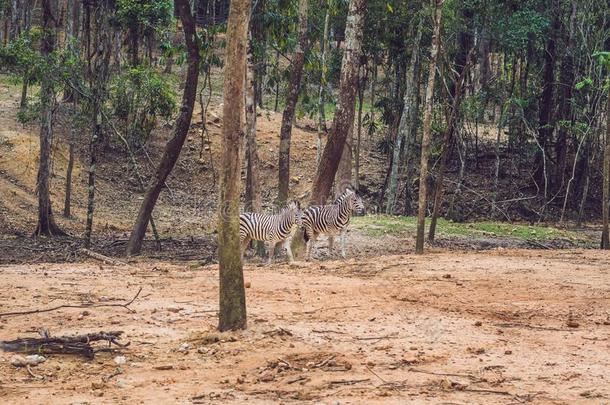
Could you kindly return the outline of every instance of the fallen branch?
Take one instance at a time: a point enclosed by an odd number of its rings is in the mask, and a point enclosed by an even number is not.
[[[12,312],[0,313],[0,317],[14,316],[25,315],[49,312],[64,308],[89,308],[112,307],[121,307],[126,309],[131,312],[135,312],[129,307],[139,296],[142,290],[142,287],[140,287],[136,294],[132,299],[125,303],[99,304],[67,304],[59,305],[54,307],[43,309],[39,309],[23,311],[16,311]]]
[[[497,323],[499,324],[494,324],[494,326],[508,328],[520,328],[518,327],[525,328],[538,330],[553,331],[573,331],[574,329],[559,328],[539,326],[525,324],[517,323]]]
[[[85,248],[80,248],[80,252],[89,257],[103,262],[104,263],[117,266],[128,266],[128,264],[119,260],[111,258],[102,254],[95,252]]]
[[[398,337],[398,333],[392,333],[392,334],[380,336],[362,337],[355,337],[355,339],[360,340],[379,340],[386,339],[397,338]]]
[[[343,380],[339,380],[331,381],[328,383],[332,386],[333,385],[353,385],[358,383],[370,381],[369,377],[365,379]]]
[[[31,369],[30,365],[26,365],[26,369],[30,375],[31,376],[35,379],[39,380],[43,380],[44,378],[45,377],[34,374],[32,370]]]
[[[0,349],[7,352],[16,352],[30,354],[70,354],[82,356],[88,359],[92,359],[97,350],[91,346],[91,342],[98,341],[107,341],[109,346],[114,344],[120,347],[127,347],[130,343],[122,344],[118,342],[123,331],[112,331],[110,332],[101,332],[82,335],[55,337],[51,337],[44,333],[42,338],[23,338],[10,341],[6,341],[0,342]]]
[[[359,305],[350,305],[346,306],[341,306],[324,308],[324,307],[307,311],[303,311],[302,314],[312,314],[321,311],[335,310],[339,309],[356,308],[361,306]]]
[[[466,378],[474,380],[478,380],[478,378],[472,375],[468,374],[463,374],[445,373],[441,373],[424,370],[413,368],[409,368],[408,371],[417,373],[421,373],[440,376],[455,377],[459,377]]]

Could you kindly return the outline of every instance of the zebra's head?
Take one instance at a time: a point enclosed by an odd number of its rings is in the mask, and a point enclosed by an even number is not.
[[[292,224],[296,224],[301,227],[301,221],[302,223],[301,216],[300,203],[297,201],[291,201],[286,207],[283,211],[284,213]]]
[[[363,201],[361,197],[356,195],[355,200],[352,209],[357,215],[365,215],[366,213],[366,209]]]

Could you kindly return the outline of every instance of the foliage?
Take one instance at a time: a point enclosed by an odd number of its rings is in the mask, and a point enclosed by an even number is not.
[[[142,27],[145,34],[156,32],[160,32],[172,24],[173,18],[173,1],[169,0],[117,0],[116,5],[117,8],[115,16],[117,22],[124,27],[134,27],[132,26]]]
[[[123,73],[113,78],[110,85],[110,103],[114,115],[121,123],[126,132],[128,140],[135,145],[142,145],[148,141],[151,133],[157,123],[157,118],[170,119],[176,108],[176,95],[171,82],[166,77],[147,67],[139,66],[128,69]]]

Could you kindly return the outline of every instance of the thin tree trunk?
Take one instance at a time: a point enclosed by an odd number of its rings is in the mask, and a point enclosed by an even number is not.
[[[55,95],[52,82],[48,80],[41,81],[40,98],[41,118],[40,141],[40,153],[37,180],[38,206],[38,222],[34,235],[59,236],[65,234],[55,223],[50,196],[50,176],[51,148],[53,133],[53,112],[55,101]],[[42,24],[41,53],[46,59],[54,52],[56,43],[57,0],[42,0]]]
[[[311,204],[324,204],[330,194],[333,180],[335,176],[349,131],[349,127],[353,125],[355,112],[355,96],[358,80],[358,69],[362,47],[364,15],[366,10],[366,0],[351,0],[348,13],[345,33],[346,44],[342,61],[338,107],[335,112],[332,126],[317,171],[313,185],[311,199]]]
[[[610,249],[610,233],[609,226],[610,204],[610,87],[608,88],[607,109],[607,126],[604,149],[603,168],[602,218],[603,226],[601,242],[601,248],[606,250]]]
[[[459,115],[463,92],[463,85],[470,69],[471,52],[470,50],[454,89],[453,101],[447,129],[444,135],[444,141],[443,146],[434,195],[434,203],[428,237],[428,241],[434,241],[437,222],[443,197],[443,186],[445,171],[449,157],[452,151],[455,140],[454,134],[457,129],[456,127],[459,120]]]
[[[275,85],[275,95],[274,108],[274,112],[278,112],[279,101],[280,81],[281,80],[277,79]],[[276,51],[275,60],[275,69],[277,70],[279,67],[279,60],[280,56],[279,47]]]
[[[134,255],[140,252],[147,227],[157,200],[167,178],[173,169],[189,131],[197,90],[197,85],[200,59],[194,19],[190,13],[190,8],[187,0],[175,0],[175,7],[182,23],[187,51],[187,73],[185,81],[181,107],[172,138],[167,142],[164,152],[156,172],[155,177],[144,198],[131,234],[127,249],[127,255]],[[239,81],[243,82],[243,74]]]
[[[10,19],[9,41],[14,40],[19,34],[19,21],[18,4],[17,0],[11,0]]]
[[[442,16],[443,0],[435,0],[434,20],[431,52],[429,66],[429,74],[426,92],[421,151],[419,193],[417,230],[416,249],[416,253],[423,254],[424,244],[425,222],[426,208],[429,149],[431,134],[431,126],[436,65],[438,53],[440,46],[440,33],[442,21]]]
[[[401,164],[401,149],[403,156],[408,157],[409,153],[409,145],[408,138],[412,132],[412,127],[416,124],[413,120],[413,115],[415,92],[418,88],[415,82],[417,79],[415,74],[419,64],[419,47],[423,30],[423,26],[424,18],[420,16],[419,20],[409,66],[407,73],[403,103],[403,108],[398,129],[396,144],[394,147],[388,184],[387,198],[385,210],[386,214],[393,214],[395,207],[399,168]]]
[[[323,35],[321,39],[321,46],[322,50],[321,55],[321,75],[318,90],[318,129],[317,140],[316,159],[316,163],[319,164],[322,151],[322,141],[323,135],[327,132],[325,108],[325,98],[324,89],[327,84],[327,62],[326,64],[328,45],[330,12],[330,6],[328,3],[325,16]]]
[[[546,161],[546,154],[547,146],[551,139],[554,129],[554,123],[552,115],[553,111],[555,71],[556,53],[556,37],[559,30],[560,18],[559,19],[560,7],[560,0],[553,0],[552,10],[555,14],[550,34],[546,46],[544,54],[544,67],[542,81],[543,90],[539,102],[539,118],[538,141],[540,145],[540,151],[536,154],[534,166],[535,167],[534,180],[539,184],[548,182],[545,175]],[[545,190],[545,200],[547,197]]]
[[[107,96],[106,89],[109,76],[109,68],[112,44],[110,16],[112,12],[110,0],[100,0],[95,4],[93,18],[95,35],[94,40],[95,46],[95,53],[92,58],[92,74],[90,78],[91,98],[91,112],[92,134],[90,141],[89,148],[88,191],[87,216],[84,237],[84,247],[90,247],[95,204],[95,180],[97,165],[98,149],[103,136],[102,108]]]
[[[291,133],[301,82],[307,44],[307,32],[308,0],[299,0],[299,15],[298,42],[294,53],[291,60],[291,70],[286,105],[282,117],[280,133],[278,187],[278,205],[283,206],[288,198],[290,178],[290,155]]]
[[[359,191],[360,164],[361,145],[362,125],[363,102],[364,100],[364,90],[366,83],[366,73],[364,77],[360,77],[358,91],[358,103],[357,126],[357,133],[355,150],[354,157],[354,179],[353,184],[355,189]]]
[[[220,178],[220,193],[218,227],[218,249],[220,284],[219,315],[219,331],[245,329],[247,324],[246,311],[246,303],[239,233],[239,207],[241,159],[240,148],[244,134],[243,120],[244,102],[244,80],[246,73],[247,31],[250,12],[250,0],[232,1],[230,7],[227,34],[227,53],[225,67],[222,144],[222,157],[223,167]]]
[[[72,175],[74,163],[74,129],[71,129],[71,138],[69,142],[69,156],[66,173],[65,194],[63,216],[67,218],[71,218],[71,202],[72,180]]]
[[[576,14],[576,4],[574,0],[571,5],[571,11],[567,33],[568,37],[567,44],[567,48],[561,64],[559,78],[558,96],[559,102],[559,119],[565,123],[572,121],[572,90],[574,86],[574,37]],[[558,126],[557,137],[555,144],[556,168],[553,181],[554,189],[555,193],[559,192],[564,186],[567,164],[568,140],[569,128],[564,124]]]
[[[256,111],[257,107],[256,98],[256,87],[253,48],[252,38],[250,37],[247,61],[247,67],[245,97],[246,125],[246,183],[245,206],[246,211],[255,212],[260,212],[262,208],[259,179],[259,162],[256,139],[256,124],[257,120]]]

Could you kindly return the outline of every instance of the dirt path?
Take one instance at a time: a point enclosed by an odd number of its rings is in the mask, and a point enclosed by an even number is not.
[[[155,262],[142,262],[128,268],[103,266],[96,263],[24,265],[1,267],[0,312],[46,307],[66,302],[109,301],[132,297],[139,287],[143,287],[142,297],[133,304],[134,314],[120,308],[82,310],[70,309],[28,316],[0,318],[0,333],[4,340],[33,335],[42,327],[56,335],[122,329],[131,345],[124,353],[128,361],[117,370],[113,354],[101,353],[92,361],[54,356],[32,370],[45,380],[36,380],[25,371],[9,365],[11,354],[0,354],[0,403],[181,403],[240,402],[256,403],[300,400],[349,403],[443,403],[602,403],[610,400],[610,258],[604,253],[592,251],[503,251],[474,253],[437,253],[424,256],[386,256],[369,260],[358,259],[247,268],[249,319],[248,331],[222,335],[215,333],[217,298],[217,266],[190,268]],[[122,372],[103,383],[103,377]]]

